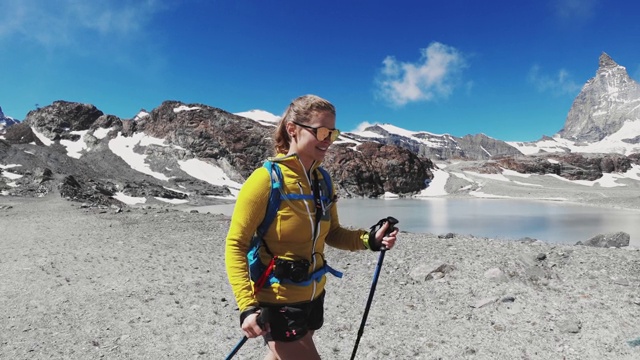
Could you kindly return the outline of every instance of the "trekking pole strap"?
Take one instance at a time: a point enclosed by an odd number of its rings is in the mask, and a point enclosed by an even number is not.
[[[265,270],[260,277],[257,282],[254,283],[254,294],[257,294],[264,286],[266,281],[272,273],[277,257],[276,258],[275,256],[271,258],[270,262]]]

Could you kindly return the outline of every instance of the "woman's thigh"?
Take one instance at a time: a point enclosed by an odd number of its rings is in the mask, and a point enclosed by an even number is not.
[[[312,338],[314,331],[309,331],[304,337],[296,341],[291,342],[269,341],[268,344],[270,350],[279,360],[296,360],[298,359],[319,360],[320,358]]]

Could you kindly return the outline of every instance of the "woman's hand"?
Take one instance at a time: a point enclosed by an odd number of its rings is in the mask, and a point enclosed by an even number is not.
[[[375,235],[375,239],[377,243],[381,245],[381,249],[391,249],[395,244],[397,235],[399,230],[397,227],[393,227],[392,231],[387,235],[385,237],[385,233],[389,230],[390,222],[386,221],[377,231]]]
[[[260,317],[259,319],[260,311],[259,311],[247,316],[244,320],[242,324],[242,329],[244,333],[247,338],[253,338],[264,335],[270,331],[269,324],[261,321]]]

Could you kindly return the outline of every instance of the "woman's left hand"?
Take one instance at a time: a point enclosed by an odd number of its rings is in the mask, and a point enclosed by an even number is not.
[[[390,224],[387,220],[378,230],[375,235],[375,239],[378,244],[381,244],[381,248],[387,250],[392,248],[395,244],[397,235],[399,230],[397,227],[393,227],[392,231],[387,235],[385,235],[389,228]]]

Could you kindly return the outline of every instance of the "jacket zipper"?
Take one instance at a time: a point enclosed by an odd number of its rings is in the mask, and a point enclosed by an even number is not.
[[[310,255],[311,261],[311,268],[315,270],[316,264],[316,260],[314,255],[316,246],[320,231],[316,227],[315,217],[312,213],[307,202],[304,201],[307,211],[311,226],[312,239],[312,246]],[[308,173],[304,171],[306,180],[312,195],[313,195],[313,186]],[[314,298],[317,290],[317,285],[315,281],[312,281],[312,290],[310,300],[311,302]],[[301,194],[304,194],[302,183],[298,182],[299,190]],[[303,170],[304,166],[299,158],[298,159]],[[319,222],[317,226],[319,229]],[[314,209],[317,211],[319,209]],[[313,164],[312,167],[313,170]]]

